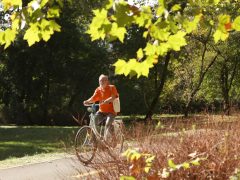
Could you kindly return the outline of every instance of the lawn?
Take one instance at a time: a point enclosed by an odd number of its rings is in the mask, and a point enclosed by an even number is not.
[[[73,150],[74,138],[77,131],[80,127],[59,127],[55,126],[51,127],[43,126],[0,126],[0,169],[10,167],[44,161],[62,157],[69,153],[73,155]],[[227,122],[231,122],[240,118],[237,116],[230,117],[212,116],[195,116],[192,118],[186,120],[180,116],[160,115],[162,116],[154,116],[154,120],[159,120],[163,123],[160,124],[164,131],[170,132],[177,131],[176,125],[182,127],[179,129],[190,127],[188,128],[192,128],[192,123],[193,121],[200,126],[203,126],[200,124],[210,123],[208,122],[216,123],[219,121]],[[127,128],[131,131],[136,128],[134,122],[138,119],[144,116],[119,116],[119,118],[123,119]],[[133,134],[130,137],[131,140],[133,138]]]
[[[60,127],[26,126],[0,126],[0,161],[5,160],[11,158],[18,158],[26,156],[30,156],[38,154],[47,153],[59,153],[68,151],[73,146],[74,138],[75,134],[79,127]]]

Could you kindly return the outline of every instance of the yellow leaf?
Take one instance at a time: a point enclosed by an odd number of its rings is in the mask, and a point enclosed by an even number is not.
[[[0,45],[3,45],[5,42],[3,38],[4,38],[4,31],[0,31]]]
[[[176,34],[169,36],[168,42],[167,42],[173,50],[178,51],[179,51],[181,47],[187,45],[185,38],[186,33],[182,31],[178,31]]]
[[[34,23],[34,24],[31,23],[29,28],[26,32],[24,36],[24,40],[27,40],[29,46],[32,46],[35,42],[39,42],[40,41],[39,32],[38,23]]]
[[[140,48],[137,52],[137,56],[138,60],[142,59],[144,55],[143,52],[142,48]]]
[[[233,28],[237,31],[240,31],[240,16],[239,16],[235,18],[235,21],[234,19],[232,26],[233,24]]]
[[[112,65],[115,66],[115,74],[119,74],[119,75],[124,73],[126,64],[126,61],[121,59],[118,59],[118,61]]]
[[[146,55],[148,56],[155,55],[157,51],[157,46],[153,45],[149,43],[147,43],[146,47],[144,49]]]
[[[59,8],[55,6],[56,7],[49,8],[47,14],[47,18],[55,18],[60,16],[60,9]]]
[[[12,29],[17,29],[15,30],[19,29],[19,27],[20,19],[14,19],[12,22]]]
[[[50,0],[42,0],[40,4],[40,6],[41,8],[45,6],[48,2]]]
[[[51,20],[50,19],[49,24],[53,29],[55,31],[60,32],[61,30],[61,26],[54,21],[55,20]]]
[[[114,36],[118,37],[119,40],[123,43],[124,38],[126,31],[127,30],[123,27],[118,27],[117,23],[113,23],[112,26],[110,33],[113,37]]]
[[[229,34],[228,32],[222,32],[221,30],[217,29],[214,34],[213,36],[214,38],[215,43],[216,43],[220,40],[224,41],[228,38]]]
[[[4,7],[4,9],[5,11],[14,6],[17,6],[22,7],[22,0],[2,0],[1,4],[2,3]]]
[[[135,70],[135,66],[136,68],[138,61],[137,63],[136,59],[132,58],[134,59],[130,59],[127,63],[127,66],[125,66],[124,73],[125,76],[129,75],[130,72]]]
[[[181,6],[179,4],[175,4],[171,9],[171,11],[177,11],[181,9]]]
[[[4,48],[5,50],[15,39],[17,32],[16,30],[8,29],[6,31],[5,29],[5,33],[4,31],[5,35],[3,37],[5,41],[5,45]]]

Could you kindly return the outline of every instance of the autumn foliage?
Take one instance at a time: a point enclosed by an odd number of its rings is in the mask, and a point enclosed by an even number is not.
[[[99,174],[100,179],[120,179],[124,180],[145,179],[149,180],[168,179],[238,179],[240,175],[239,167],[240,169],[240,138],[239,140],[240,132],[240,122],[236,121],[224,122],[221,117],[216,118],[198,119],[191,119],[186,121],[181,119],[177,120],[171,120],[171,122],[166,122],[157,128],[156,125],[134,125],[128,135],[129,135],[128,139],[132,142],[132,147],[123,153],[122,157],[116,157],[115,161],[106,161],[100,165],[92,165],[94,168],[103,170]]]

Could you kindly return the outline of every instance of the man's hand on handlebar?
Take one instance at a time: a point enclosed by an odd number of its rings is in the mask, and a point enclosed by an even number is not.
[[[86,106],[90,106],[94,103],[88,101],[88,100],[84,101],[83,100],[83,105]]]

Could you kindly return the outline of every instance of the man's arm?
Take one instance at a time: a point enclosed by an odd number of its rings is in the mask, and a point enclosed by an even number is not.
[[[117,96],[113,95],[112,96],[108,98],[101,103],[106,104],[107,104],[111,102],[113,102],[113,101],[116,97]]]
[[[83,103],[85,106],[95,102],[96,101],[93,101],[90,97],[90,99],[83,101]]]

